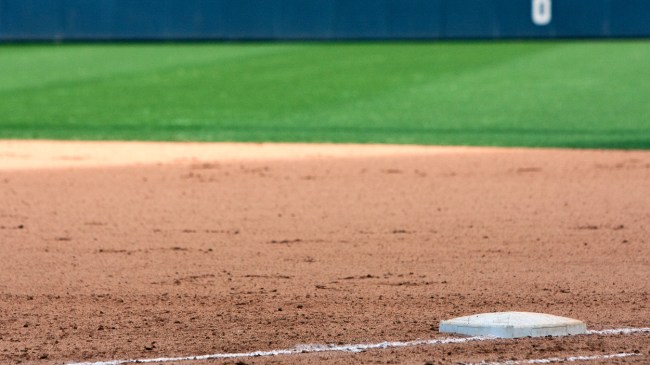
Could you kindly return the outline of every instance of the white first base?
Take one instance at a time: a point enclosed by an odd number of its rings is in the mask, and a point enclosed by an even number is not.
[[[550,336],[561,336],[581,334],[586,334],[586,326],[584,322],[574,319],[547,314],[540,313],[520,312],[498,312],[473,315],[446,320],[441,321],[439,329],[441,333],[452,333],[473,336],[487,336],[503,338],[537,337]]]

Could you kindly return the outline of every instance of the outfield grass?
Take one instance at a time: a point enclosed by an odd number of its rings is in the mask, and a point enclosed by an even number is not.
[[[238,141],[366,142],[463,145],[542,146],[615,148],[650,148],[650,41],[548,42],[332,43],[299,44],[285,43],[247,44],[0,45],[0,138]]]

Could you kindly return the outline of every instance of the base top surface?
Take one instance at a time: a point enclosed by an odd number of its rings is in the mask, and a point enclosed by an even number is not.
[[[510,338],[520,337],[559,336],[586,333],[586,325],[581,321],[570,318],[541,313],[523,312],[497,312],[493,313],[486,313],[460,317],[440,322],[440,332],[464,334],[469,335],[480,335]]]

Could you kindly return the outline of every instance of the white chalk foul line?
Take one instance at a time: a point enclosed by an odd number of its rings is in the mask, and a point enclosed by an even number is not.
[[[135,363],[155,363],[181,361],[228,359],[237,358],[302,354],[333,351],[344,352],[360,352],[368,350],[431,345],[440,345],[452,343],[462,343],[476,341],[481,341],[494,340],[494,337],[480,337],[453,338],[448,338],[399,342],[388,342],[357,344],[339,345],[299,345],[293,348],[289,349],[219,354],[193,356],[177,357],[163,357],[155,359],[123,360],[71,363],[67,365],[117,365]]]
[[[639,333],[650,333],[650,327],[645,328],[626,328],[616,329],[594,330],[588,330],[586,334],[593,335],[617,335],[622,334],[620,335]]]
[[[477,337],[432,339],[424,340],[385,342],[369,344],[326,345],[318,344],[311,344],[299,345],[293,348],[263,351],[258,351],[242,353],[222,353],[181,357],[141,359],[115,360],[92,362],[68,363],[68,365],[119,365],[133,363],[156,363],[190,361],[221,359],[290,355],[306,353],[331,352],[361,352],[366,350],[438,345],[482,341],[497,340],[500,338],[476,336]],[[586,335],[623,335],[639,333],[650,333],[650,327],[646,328],[630,328],[599,330],[589,330]],[[529,364],[558,362],[557,359],[542,359],[538,360],[522,360],[525,361],[547,361],[545,362],[521,362],[487,363],[492,365],[503,364]],[[610,356],[615,357],[622,354],[617,354],[613,355],[599,355],[602,356]],[[584,360],[575,357],[576,360],[566,360],[573,361]],[[633,354],[625,356],[632,356],[638,354]]]
[[[493,340],[497,338],[491,337],[477,337],[419,340],[400,342],[385,342],[370,344],[325,345],[311,344],[299,345],[293,348],[276,350],[247,352],[248,353],[225,353],[182,357],[122,360],[117,360],[94,362],[70,363],[67,365],[118,365],[132,363],[154,363],[188,361],[205,360],[237,358],[256,357],[299,354],[306,353],[331,352],[361,352],[367,350],[408,347],[428,345],[435,345]]]
[[[532,359],[526,360],[511,360],[503,362],[491,362],[469,363],[464,365],[513,365],[536,364],[546,364],[570,362],[583,361],[603,360],[617,358],[622,358],[636,356],[641,356],[640,354],[632,353],[619,353],[615,354],[604,355],[582,356],[576,356],[561,358]]]

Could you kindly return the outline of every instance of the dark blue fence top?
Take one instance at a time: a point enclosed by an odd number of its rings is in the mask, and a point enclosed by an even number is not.
[[[317,39],[402,39],[589,37],[650,37],[650,0],[0,0],[0,40],[9,41],[32,40],[170,40]]]

